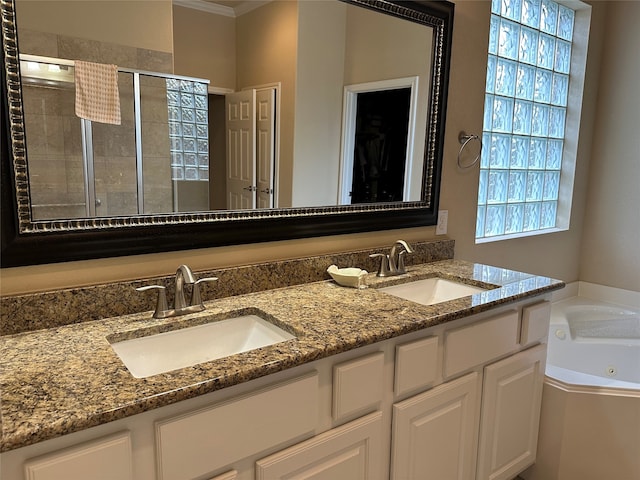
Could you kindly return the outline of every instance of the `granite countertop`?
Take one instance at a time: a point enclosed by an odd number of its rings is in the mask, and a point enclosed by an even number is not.
[[[406,275],[381,279],[370,274],[366,281],[373,287],[433,276],[443,276],[494,289],[473,296],[429,306],[424,306],[379,292],[375,288],[355,289],[342,287],[330,280],[231,297],[206,302],[207,309],[203,312],[162,320],[151,319],[151,312],[140,313],[0,337],[0,357],[3,365],[0,374],[0,417],[3,421],[0,453],[184,400],[349,350],[481,312],[501,304],[563,288],[564,284],[558,280],[452,259],[409,267]],[[296,335],[296,339],[229,357],[145,378],[134,378],[111,348],[108,339],[140,336],[138,330],[150,328],[158,331],[201,323],[206,319],[236,316],[244,313],[257,313],[268,318]]]

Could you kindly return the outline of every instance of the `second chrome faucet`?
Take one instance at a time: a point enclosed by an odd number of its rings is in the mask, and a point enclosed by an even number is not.
[[[382,277],[400,275],[406,273],[404,259],[405,255],[413,253],[413,250],[407,242],[403,240],[397,240],[392,247],[389,254],[376,253],[369,256],[372,258],[380,258],[380,267],[379,265],[377,276]]]
[[[145,291],[154,289],[158,289],[158,294],[156,306],[153,317],[160,319],[193,313],[201,311],[205,309],[201,296],[199,287],[200,283],[217,280],[216,276],[196,279],[190,268],[186,265],[182,265],[178,267],[175,276],[175,289],[174,308],[170,309],[167,302],[166,295],[166,287],[159,285],[152,285],[140,287],[135,290],[140,291]],[[189,304],[187,305],[184,293],[184,288],[185,284],[191,285],[191,296]]]

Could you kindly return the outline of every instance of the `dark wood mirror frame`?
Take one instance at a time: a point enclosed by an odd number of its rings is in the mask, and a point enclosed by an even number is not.
[[[394,204],[372,204],[353,206],[297,208],[289,209],[122,217],[101,219],[36,222],[31,222],[19,65],[17,58],[17,37],[12,0],[0,0],[2,11],[2,47],[1,95],[2,133],[0,154],[1,180],[1,246],[0,261],[3,268],[21,266],[232,245],[433,225],[437,219],[451,50],[454,5],[448,1],[341,0],[429,26],[434,29],[434,51],[429,53],[432,57],[433,73],[425,157],[428,182],[423,179],[423,201]]]

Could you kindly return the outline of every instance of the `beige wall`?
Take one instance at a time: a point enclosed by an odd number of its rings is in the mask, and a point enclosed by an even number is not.
[[[457,136],[460,129],[479,133],[482,126],[483,96],[490,1],[457,1],[453,51],[441,202],[441,208],[449,210],[449,235],[456,240],[456,257],[552,276],[567,281],[579,280],[583,217],[587,198],[587,178],[596,101],[600,60],[600,43],[605,34],[602,27],[606,11],[605,2],[594,2],[592,38],[585,91],[579,159],[571,228],[566,232],[480,245],[474,244],[475,208],[478,174],[477,170],[460,172],[454,164],[459,146]],[[170,274],[181,262],[190,263],[195,270],[245,264],[274,259],[291,258],[342,250],[387,245],[396,238],[414,241],[432,238],[436,232],[433,226],[413,229],[278,242],[139,256],[7,269],[2,269],[2,292],[7,294],[144,277],[159,274]],[[628,223],[619,222],[619,228],[637,239],[637,222],[631,230]],[[602,193],[615,203],[621,201],[616,189],[607,189]],[[631,103],[621,108],[628,113],[621,118],[630,119],[633,112]],[[636,141],[637,134],[621,140],[627,146]],[[622,251],[618,258],[627,261],[632,252]],[[592,192],[597,191],[600,180],[596,179],[590,186]],[[632,2],[619,2],[622,9]],[[608,122],[614,117],[610,114],[604,117]],[[598,134],[607,137],[606,129]],[[619,252],[612,250],[610,254],[614,256]],[[627,79],[632,83],[637,76]]]
[[[286,1],[274,1],[237,18],[237,50],[238,58],[237,71],[237,90],[279,82],[281,83],[281,96],[279,105],[281,110],[280,137],[280,151],[278,171],[280,182],[277,189],[279,206],[286,207],[291,205],[291,188],[293,161],[293,142],[296,77],[297,2]],[[269,43],[263,40],[269,38]]]
[[[235,18],[217,15],[189,8],[173,6],[173,30],[174,70],[175,74],[209,79],[213,87],[236,89],[236,28]]]
[[[593,155],[589,178],[589,195],[587,203],[581,260],[580,279],[584,281],[632,290],[640,292],[640,145],[637,131],[640,124],[640,95],[638,91],[640,74],[640,1],[609,1],[603,52],[603,60],[600,72],[600,86],[593,143]]]
[[[342,119],[342,90],[345,60],[345,35],[347,5],[339,2],[299,2],[297,74],[296,85],[294,159],[292,194],[292,206],[299,207],[325,205],[335,205],[337,200],[340,142],[340,127]]]
[[[130,0],[63,1],[17,0],[16,5],[17,20],[20,27],[45,32],[112,43],[165,52],[172,52],[172,21],[171,0],[162,0],[148,1]]]

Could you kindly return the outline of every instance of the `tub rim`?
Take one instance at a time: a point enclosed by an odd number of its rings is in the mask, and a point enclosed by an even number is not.
[[[545,370],[545,382],[566,392],[633,397],[640,397],[640,383],[623,381],[580,372],[547,363]],[[565,289],[555,292],[552,296],[552,303],[556,303],[576,297],[580,297],[593,301],[606,303],[633,309],[640,309],[640,292],[621,289],[579,281],[568,284]],[[549,335],[553,334],[550,327]]]

